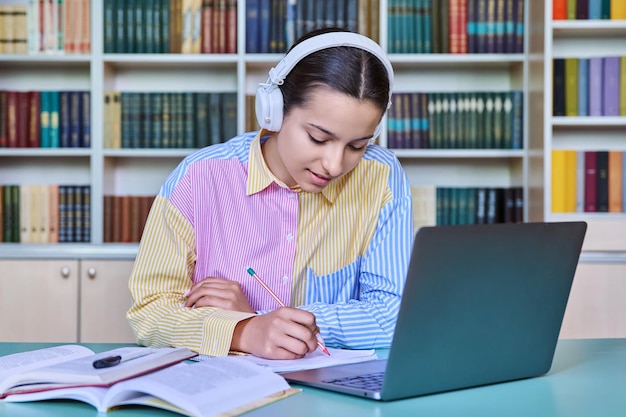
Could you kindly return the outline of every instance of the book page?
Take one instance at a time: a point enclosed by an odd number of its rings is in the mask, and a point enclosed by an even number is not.
[[[94,355],[93,351],[85,347],[78,345],[64,345],[47,348],[13,354],[0,357],[0,395],[9,387],[13,385],[16,377],[21,374],[44,367],[49,366],[87,356]]]
[[[241,361],[231,357],[220,357],[196,363],[181,363],[159,371],[116,384],[109,391],[106,400],[107,406],[112,407],[124,404],[145,403],[145,398],[138,394],[146,394],[160,399],[190,414],[198,416],[211,416],[239,408],[269,396],[275,395],[290,389],[288,383],[280,376],[267,369],[246,361]]]
[[[109,388],[99,387],[80,387],[78,388],[66,388],[28,393],[16,395],[10,395],[2,400],[6,402],[29,402],[56,399],[64,399],[81,401],[91,405],[101,412],[107,412],[106,408],[102,406],[102,402]]]
[[[290,372],[310,369],[314,369],[336,365],[360,362],[378,359],[375,350],[356,350],[328,348],[330,356],[327,356],[318,349],[306,355],[304,358],[291,360],[275,360],[260,358],[253,355],[238,355],[232,357],[241,360],[249,361],[261,366],[269,368],[275,372]],[[200,355],[193,359],[200,361],[210,359],[210,356]]]

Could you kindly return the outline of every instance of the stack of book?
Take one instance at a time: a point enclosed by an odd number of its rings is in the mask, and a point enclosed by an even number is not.
[[[502,92],[408,93],[395,93],[392,97],[393,104],[388,113],[388,147],[393,149],[412,148],[453,149],[522,149],[522,133],[523,104],[522,91],[506,91]]]
[[[91,144],[91,100],[89,91],[13,91],[1,90],[0,95],[0,147],[17,148],[89,148]]]
[[[103,17],[104,53],[179,53],[186,54],[237,53],[237,0],[217,0],[213,1],[191,0],[105,0]]]
[[[283,53],[302,35],[315,29],[326,27],[339,27],[363,34],[375,40],[378,39],[379,9],[379,0],[246,0],[246,53]]]
[[[91,216],[91,190],[89,185],[42,185],[26,184],[18,185],[6,184],[0,186],[0,242],[13,243],[61,243],[90,242]]]
[[[589,151],[560,149],[552,151],[552,213],[599,212],[622,213],[626,212],[626,172],[624,168],[626,161],[626,152],[614,150],[597,150]]]
[[[154,196],[122,195],[105,195],[103,203],[103,243],[128,243],[139,242],[154,198]]]
[[[90,0],[9,0],[0,5],[0,54],[22,54],[53,53],[86,54],[90,52],[91,47]]]
[[[388,0],[388,27],[389,45],[388,49],[390,53],[450,53],[454,54],[477,53],[523,53],[524,37],[524,0]]]
[[[552,6],[553,8],[553,20],[605,20],[609,19],[616,20],[622,20],[626,19],[626,3],[622,0],[587,0],[581,1],[553,0]]]
[[[523,222],[524,199],[523,198],[523,187],[452,187],[418,186],[413,185],[411,189],[413,200],[413,214],[414,226],[416,230],[422,226],[505,223],[516,223]]]
[[[612,56],[610,57],[573,58],[558,58],[553,60],[553,116],[626,116],[626,56]]]
[[[105,92],[104,97],[104,133],[103,142],[105,148],[198,148],[226,141],[237,134],[237,95],[233,92],[216,93],[196,92],[165,93],[157,92],[146,93],[124,92]]]

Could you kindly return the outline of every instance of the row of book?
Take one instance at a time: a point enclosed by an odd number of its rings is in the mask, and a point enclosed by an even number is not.
[[[103,141],[105,148],[198,148],[222,142],[237,135],[237,95],[233,92],[153,92],[149,93],[127,92],[105,92],[104,97],[104,126]]]
[[[329,27],[342,27],[354,32],[360,31],[358,13],[365,13],[366,2],[355,0],[300,0],[296,1],[280,0],[246,0],[246,53],[280,53],[285,51],[300,37],[304,34],[318,28]]]
[[[154,196],[124,195],[105,195],[103,201],[103,243],[128,243],[139,242],[154,198]]]
[[[388,112],[388,127],[387,146],[394,149],[409,148],[455,149],[522,149],[523,95],[521,91],[505,91],[503,92],[461,92],[429,93],[395,93],[392,97],[392,105]]]
[[[626,172],[624,168],[626,164],[626,152],[614,150],[601,150],[587,151],[579,150],[560,149],[552,151],[552,189],[551,193],[552,213],[595,212],[626,213]]]
[[[56,53],[81,54],[89,53],[91,48],[90,33],[90,0],[9,0],[0,6],[0,54],[23,54]]]
[[[455,54],[474,53],[523,53],[524,40],[524,0],[388,0],[389,53],[451,53]]]
[[[193,0],[104,0],[103,24],[104,28],[104,53],[182,53],[186,54],[237,53],[237,0],[215,0],[209,1]]]
[[[413,212],[414,226],[416,230],[423,226],[504,223],[510,223],[523,222],[524,200],[522,187],[450,187],[422,186],[412,185],[411,189],[413,204]]]
[[[18,91],[0,90],[0,148],[87,148],[91,146],[91,125],[90,116],[91,100],[89,91]]]
[[[609,57],[575,58],[558,58],[553,60],[553,116],[626,116],[626,56],[611,56]]]
[[[579,0],[575,1],[561,0],[553,0],[552,6],[553,10],[553,20],[599,20],[603,19],[622,20],[626,19],[626,3],[622,0]]]
[[[46,185],[24,184],[20,185],[6,184],[0,186],[0,242],[10,243],[55,243],[90,242],[91,214],[91,188],[87,185]]]

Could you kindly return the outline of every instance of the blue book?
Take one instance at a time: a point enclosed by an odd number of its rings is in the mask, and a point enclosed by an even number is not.
[[[84,148],[91,148],[91,121],[90,119],[91,115],[90,96],[90,91],[84,91],[79,93],[81,97],[80,101],[82,110],[81,111],[82,119],[80,129],[81,129],[80,146]]]
[[[259,28],[260,23],[259,0],[246,0],[246,18],[245,22],[246,26],[245,32],[246,46],[246,53],[260,53],[258,41],[260,37]]]
[[[51,146],[50,129],[50,112],[51,102],[50,104],[51,97],[51,93],[47,91],[41,91],[40,94],[40,148],[48,148]]]
[[[69,96],[69,106],[70,112],[69,147],[74,147],[72,148],[80,147],[81,143],[81,135],[82,113],[82,97],[80,92],[76,91],[68,92]]]
[[[588,116],[589,114],[589,58],[579,58],[578,65],[578,116]]]
[[[261,53],[268,53],[270,49],[271,11],[271,0],[258,0],[260,5],[259,8],[259,17],[258,21],[259,29],[258,28],[259,33],[258,37],[259,41],[258,52]]]
[[[589,12],[588,19],[592,20],[601,19],[602,17],[602,0],[589,0],[588,6]]]
[[[58,91],[49,91],[50,107],[50,136],[49,134],[50,142],[50,147],[55,148],[61,147],[60,146],[60,95]]]
[[[70,138],[71,134],[71,110],[70,91],[63,91],[59,93],[59,142],[58,147],[67,148],[71,146],[71,142]]]

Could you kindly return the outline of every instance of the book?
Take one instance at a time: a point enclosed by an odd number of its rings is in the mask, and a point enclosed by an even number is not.
[[[198,355],[186,348],[163,348],[123,347],[99,353],[95,353],[90,349],[80,345],[69,344],[23,352],[0,357],[0,398],[32,392],[39,392],[64,388],[91,387],[107,387],[121,381],[148,373],[193,357]],[[94,368],[94,362],[100,359],[117,356],[126,357],[142,355],[131,360],[123,360],[118,365],[98,369]]]
[[[54,399],[70,399],[84,402],[93,406],[101,413],[126,405],[140,405],[163,409],[190,416],[203,417],[222,415],[239,415],[251,410],[300,392],[290,387],[283,377],[263,367],[231,357],[220,357],[198,363],[181,363],[153,372],[117,383],[108,388],[104,387],[79,387],[12,395],[5,398],[6,402],[24,402]]]

